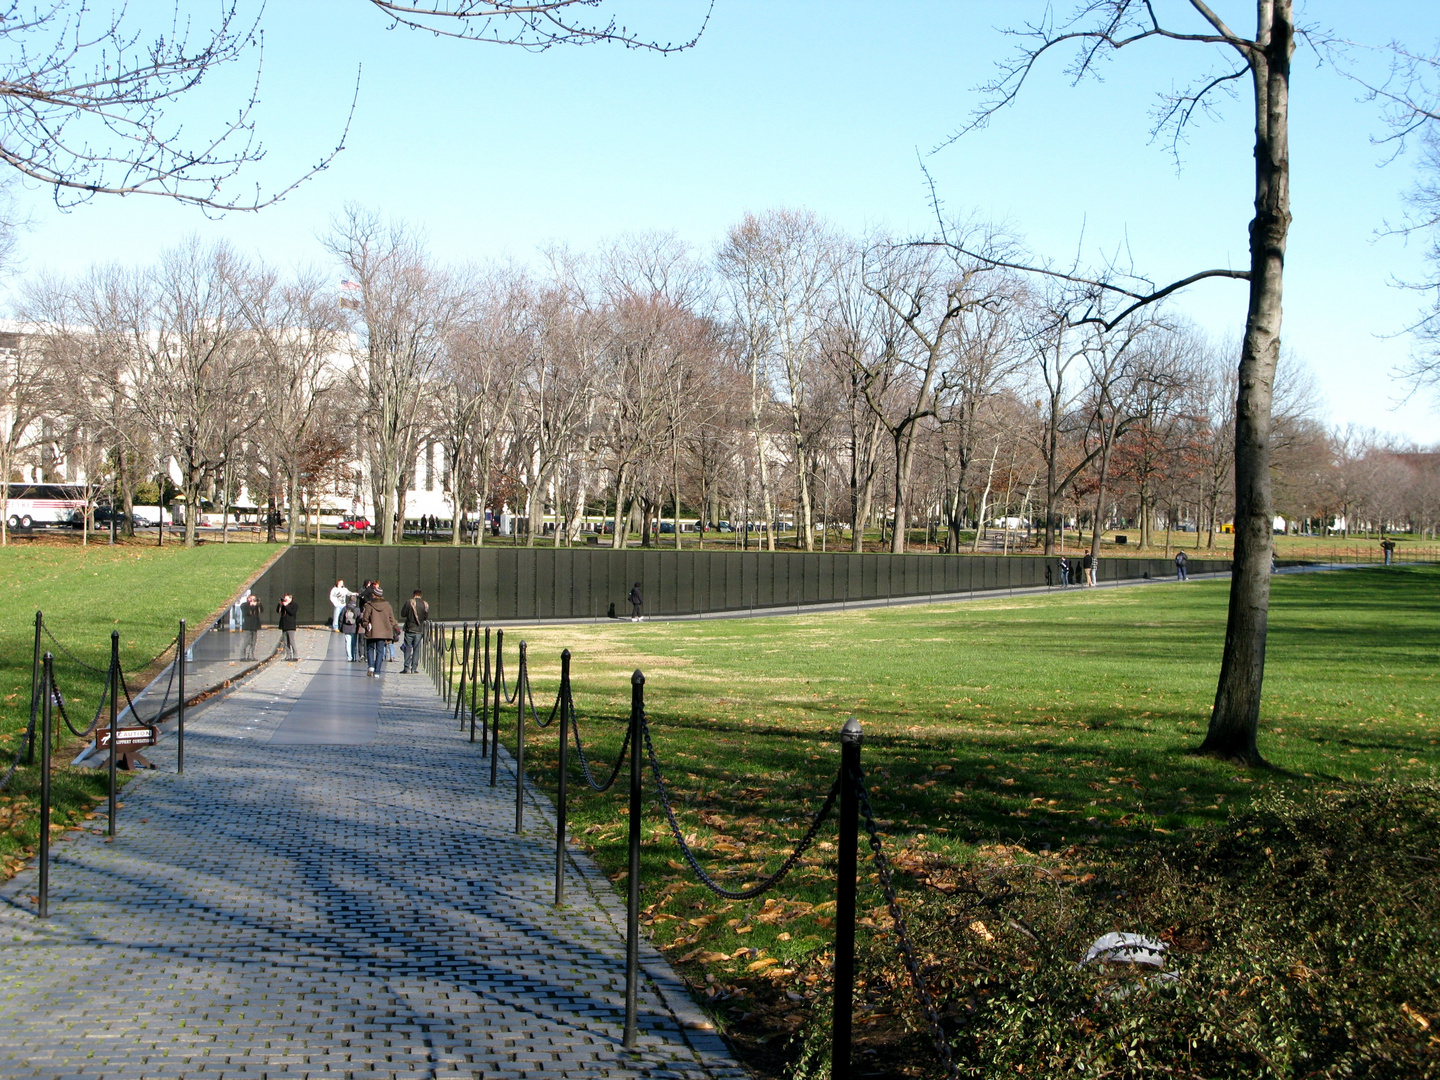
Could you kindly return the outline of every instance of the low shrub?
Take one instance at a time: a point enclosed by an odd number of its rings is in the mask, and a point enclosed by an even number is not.
[[[1320,790],[1298,797],[1270,793],[1219,824],[1089,863],[1081,849],[1037,856],[1016,848],[992,848],[958,868],[897,857],[910,882],[906,920],[944,1020],[947,1038],[961,1075],[1063,1078],[1440,1078],[1440,784],[1420,781]],[[858,967],[866,974],[857,1005],[857,1054],[888,1075],[943,1076],[924,1013],[918,1006],[891,933],[879,932],[865,942]],[[1078,963],[1092,942],[1111,930],[1144,934],[1167,944],[1164,972],[1131,964]]]

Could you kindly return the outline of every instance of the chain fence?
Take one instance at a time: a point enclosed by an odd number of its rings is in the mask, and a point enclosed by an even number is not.
[[[491,738],[492,767],[498,748],[501,708],[514,704],[516,712],[517,831],[520,820],[519,802],[525,780],[523,752],[526,722],[544,730],[560,719],[562,741],[573,739],[580,772],[588,788],[599,794],[613,789],[627,761],[631,761],[631,866],[637,868],[642,764],[648,765],[655,799],[664,816],[667,828],[696,883],[729,902],[754,900],[780,885],[810,850],[839,805],[851,800],[851,812],[840,814],[840,866],[857,867],[858,840],[857,815],[863,826],[878,882],[891,920],[889,930],[912,992],[925,1017],[938,1061],[951,1080],[961,1077],[944,1024],[907,924],[859,760],[859,726],[854,724],[854,741],[802,836],[778,866],[762,879],[739,889],[727,887],[706,870],[679,820],[644,706],[642,673],[634,673],[631,713],[617,758],[604,782],[596,779],[596,765],[586,752],[575,705],[567,650],[555,704],[544,719],[536,707],[526,644],[521,641],[513,686],[506,684],[502,629],[495,634],[493,665],[488,627],[482,659],[480,626],[466,626],[459,647],[465,654],[461,667],[462,686],[467,681],[472,695],[470,722],[480,721],[482,738]],[[835,965],[837,988],[845,981],[844,1000],[836,1000],[836,1013],[853,1009],[853,976],[839,977],[843,965],[853,972],[856,873],[846,882],[842,872],[836,879],[837,897],[849,890],[850,932],[844,935],[837,924]],[[627,1008],[625,1045],[634,1045],[634,991],[638,973],[634,942],[638,934],[638,873],[632,873],[627,916]],[[428,635],[432,656],[430,669],[442,694],[442,684],[454,678],[453,664],[446,666],[445,654],[458,648],[453,640],[447,644],[443,633]],[[556,902],[560,902],[564,861],[565,779],[562,775],[558,784]],[[832,1044],[833,1063],[849,1062],[851,1024],[837,1017]],[[477,688],[484,694],[478,713],[473,701]],[[567,758],[561,750],[561,769],[568,770]],[[466,708],[461,698],[456,710]]]

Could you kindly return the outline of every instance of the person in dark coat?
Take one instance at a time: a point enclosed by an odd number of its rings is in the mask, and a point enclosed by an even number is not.
[[[378,584],[373,584],[369,601],[361,612],[361,624],[366,640],[368,675],[376,678],[382,668],[387,648],[393,642],[399,627],[392,608]]]
[[[1083,557],[1082,562],[1082,568],[1084,576],[1083,585],[1088,586],[1095,586],[1095,560],[1092,552],[1087,551]]]
[[[1188,562],[1188,557],[1185,551],[1182,550],[1177,552],[1175,557],[1177,580],[1188,580],[1187,566]]]
[[[338,622],[341,633],[345,635],[347,662],[355,662],[362,659],[358,636],[360,627],[360,611],[355,594],[350,594],[340,614]]]
[[[262,627],[263,606],[255,594],[251,592],[241,604],[242,631],[245,635],[242,659],[255,660],[258,633]]]
[[[278,617],[278,627],[281,631],[285,652],[285,660],[291,662],[298,661],[298,655],[296,651],[294,634],[296,629],[298,606],[293,597],[288,593],[283,596],[277,609]]]
[[[632,613],[631,622],[638,622],[643,618],[642,614],[643,598],[641,587],[641,583],[637,581],[632,587],[628,596],[628,600],[632,607]]]
[[[1068,587],[1071,582],[1071,564],[1067,556],[1061,556],[1059,562],[1060,584],[1062,588]]]
[[[402,610],[404,640],[402,645],[405,661],[402,673],[416,673],[425,629],[429,619],[429,606],[423,599],[421,590],[416,589],[410,600],[403,605]]]

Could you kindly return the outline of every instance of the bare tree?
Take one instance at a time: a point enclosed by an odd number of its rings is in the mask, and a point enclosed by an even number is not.
[[[867,401],[891,438],[894,461],[894,527],[890,541],[893,554],[906,550],[911,479],[922,421],[936,416],[936,393],[946,370],[959,367],[960,340],[956,332],[966,312],[998,308],[1005,298],[993,288],[1005,284],[993,261],[958,257],[955,248],[897,245],[882,237],[869,247],[865,280],[867,289],[894,318],[898,330],[881,355],[897,369],[891,377],[865,379]],[[964,246],[985,249],[991,246],[983,237]],[[878,396],[871,388],[887,382],[890,393]]]
[[[241,436],[258,424],[258,434],[286,483],[288,543],[296,543],[303,473],[308,459],[315,455],[326,398],[333,390],[337,374],[330,363],[341,344],[344,325],[339,306],[317,271],[300,272],[292,281],[283,281],[274,270],[260,265],[235,282],[254,349],[257,368],[251,401],[237,402],[223,439],[227,458]]]
[[[36,424],[55,404],[52,388],[52,373],[57,369],[54,343],[47,347],[43,340],[29,340],[23,334],[9,334],[0,339],[0,429],[0,546],[8,542],[9,520],[9,483],[19,457],[34,436]]]
[[[772,397],[787,416],[791,446],[797,471],[798,515],[806,550],[814,550],[813,505],[806,462],[809,456],[807,397],[819,355],[834,261],[831,236],[814,213],[779,209],[761,216],[749,215],[731,229],[718,255],[718,269],[729,285],[733,312],[745,332],[747,358],[752,372],[752,424],[768,525],[776,521],[766,442],[761,422]],[[768,545],[774,551],[773,529],[767,529]]]
[[[1264,763],[1256,741],[1261,703],[1272,550],[1272,508],[1269,453],[1272,390],[1279,351],[1284,254],[1290,222],[1288,122],[1290,67],[1296,41],[1293,0],[1257,0],[1255,27],[1249,37],[1235,31],[1203,0],[1190,0],[1191,27],[1179,28],[1160,21],[1155,5],[1144,0],[1082,0],[1068,20],[1027,26],[1019,33],[1025,43],[987,88],[991,96],[965,131],[981,125],[1017,98],[1038,62],[1050,51],[1073,46],[1078,52],[1069,72],[1077,80],[1094,73],[1102,60],[1131,47],[1154,41],[1179,42],[1204,49],[1222,65],[1205,73],[1189,87],[1163,96],[1156,131],[1172,133],[1177,141],[1196,112],[1208,110],[1214,96],[1248,80],[1253,103],[1255,216],[1250,227],[1251,265],[1247,271],[1202,270],[1163,286],[1123,287],[1103,280],[1100,284],[1125,299],[1125,305],[1108,322],[1115,326],[1136,307],[1147,305],[1197,281],[1218,276],[1248,280],[1250,296],[1239,370],[1236,422],[1236,540],[1227,631],[1215,701],[1202,753],[1252,764]]]
[[[351,374],[364,407],[363,435],[381,543],[395,544],[403,523],[403,498],[424,434],[422,427],[427,385],[437,370],[452,330],[462,322],[470,293],[431,263],[418,236],[402,222],[386,223],[374,212],[350,205],[335,220],[324,244],[360,289],[361,303],[351,318],[353,362]]]

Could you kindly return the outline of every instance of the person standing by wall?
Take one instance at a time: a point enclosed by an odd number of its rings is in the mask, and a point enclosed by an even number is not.
[[[278,617],[278,626],[281,632],[285,651],[284,659],[288,662],[298,662],[298,655],[296,651],[294,634],[296,629],[297,621],[298,606],[293,597],[288,593],[283,596],[277,609]]]
[[[1185,551],[1182,550],[1177,552],[1175,559],[1177,580],[1183,581],[1188,579],[1187,567],[1188,561],[1188,557]]]
[[[421,590],[417,589],[402,609],[404,640],[402,646],[405,662],[401,673],[416,673],[418,669],[418,661],[423,639],[423,634],[429,619],[429,606],[423,599]]]
[[[1059,562],[1060,582],[1061,588],[1067,588],[1071,582],[1071,565],[1068,557],[1061,555]]]
[[[1384,565],[1388,566],[1392,564],[1393,554],[1396,548],[1396,543],[1392,540],[1387,538],[1382,541],[1381,545],[1383,553]]]
[[[369,601],[361,612],[361,624],[366,640],[368,675],[376,678],[383,666],[387,648],[394,641],[398,628],[394,613],[379,584],[372,582]]]
[[[1083,585],[1087,587],[1091,587],[1095,585],[1095,560],[1092,552],[1086,552],[1082,560],[1083,581]]]
[[[257,596],[252,591],[241,604],[241,622],[244,635],[244,648],[241,658],[255,661],[258,633],[262,627],[262,617],[264,609]]]
[[[643,595],[641,588],[641,583],[637,581],[632,587],[629,594],[628,599],[632,607],[632,613],[631,622],[637,622],[642,620]]]
[[[345,635],[347,662],[355,662],[362,659],[358,636],[360,627],[360,611],[354,594],[348,594],[346,606],[342,609],[339,619],[340,632]]]
[[[340,632],[340,618],[350,594],[346,588],[343,580],[337,580],[334,587],[329,591],[329,597],[333,610],[331,624],[335,632]]]

